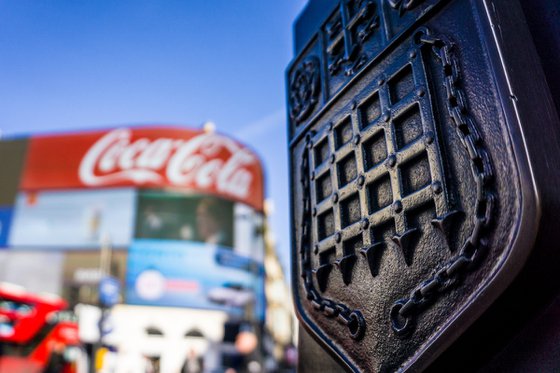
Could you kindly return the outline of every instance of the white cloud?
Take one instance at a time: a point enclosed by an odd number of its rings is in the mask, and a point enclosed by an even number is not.
[[[272,130],[276,130],[279,127],[284,127],[286,122],[286,115],[284,109],[279,109],[265,116],[242,127],[240,129],[233,133],[233,137],[241,140],[245,142],[253,141],[263,135],[268,133]]]

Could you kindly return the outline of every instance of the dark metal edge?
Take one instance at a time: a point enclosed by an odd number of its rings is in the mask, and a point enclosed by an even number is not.
[[[333,344],[331,340],[312,324],[306,314],[298,294],[298,277],[297,254],[298,250],[296,234],[294,234],[295,230],[296,218],[294,209],[295,203],[300,203],[294,200],[294,194],[290,192],[289,204],[290,228],[291,240],[290,261],[292,269],[291,274],[291,290],[293,298],[294,313],[300,322],[299,324],[304,327],[310,336],[322,347],[327,347],[326,350],[338,363],[342,364],[342,368],[349,372],[360,372],[345,355]],[[288,148],[292,150],[294,143],[291,138],[292,126],[288,112],[286,110],[287,118],[287,124],[286,129],[288,136]],[[289,84],[289,76],[293,63],[300,56],[296,56],[285,71],[285,76],[286,92],[288,92]],[[289,169],[289,187],[292,188],[295,176]],[[289,167],[293,166],[293,154],[290,150],[288,156]],[[319,35],[314,35],[311,39],[311,44],[315,38]],[[286,96],[287,105],[289,105],[289,96]],[[303,50],[308,48],[310,44],[304,47]],[[320,112],[325,108],[323,107]]]
[[[300,323],[314,340],[321,346],[327,347],[327,351],[338,363],[342,364],[342,368],[349,372],[360,372],[331,341],[319,329],[312,326],[311,321],[306,315],[297,291],[298,287],[298,268],[296,259],[298,250],[295,233],[295,212],[294,210],[295,202],[293,193],[290,193],[289,204],[290,228],[291,240],[290,261],[292,269],[290,278],[293,301],[294,312]],[[289,114],[289,96],[286,94],[286,101],[287,107],[286,116],[287,124],[286,128],[288,141],[288,149],[293,148],[294,143],[292,137],[292,125]],[[285,71],[285,89],[288,93],[289,85],[289,76],[294,64],[298,59],[299,55],[292,60]],[[313,42],[319,36],[318,33],[310,38],[309,43],[305,45],[302,50],[308,49]],[[292,187],[295,175],[289,170],[289,187]],[[288,151],[288,156],[289,168],[293,163],[293,156],[292,151]],[[325,108],[323,107],[320,112]]]
[[[294,234],[295,223],[294,198],[293,193],[290,193],[290,215],[291,219],[290,223],[291,241],[291,249],[290,253],[292,270],[291,275],[291,287],[293,299],[293,303],[295,314],[300,323],[314,340],[321,346],[326,347],[326,351],[338,362],[342,364],[342,368],[349,372],[360,372],[346,356],[343,352],[334,345],[328,336],[321,332],[321,330],[313,324],[311,319],[307,315],[304,309],[300,298],[298,294],[298,272],[297,253],[299,249],[296,243],[296,237]],[[294,174],[289,172],[289,184],[291,189],[294,178]],[[289,164],[292,165],[293,159],[292,152],[289,152]]]
[[[472,4],[484,33],[484,46],[489,53],[499,97],[507,124],[510,146],[514,154],[518,173],[521,201],[519,219],[512,238],[512,242],[498,267],[477,292],[471,295],[472,301],[464,306],[454,317],[450,319],[430,341],[401,367],[406,371],[416,371],[423,370],[464,332],[496,299],[507,287],[522,269],[532,249],[537,236],[541,214],[541,206],[537,183],[532,169],[525,131],[529,126],[520,113],[530,110],[522,104],[535,96],[544,97],[549,96],[549,91],[542,89],[546,84],[535,84],[533,88],[541,90],[525,90],[513,91],[512,84],[518,77],[507,72],[514,65],[525,66],[524,62],[534,59],[536,53],[527,25],[518,24],[516,29],[507,30],[498,35],[496,30],[500,24],[496,9],[507,7],[510,12],[517,12],[524,17],[518,0],[501,1],[489,0],[471,0]],[[504,59],[504,50],[515,40],[516,45],[523,44],[525,48],[519,59]],[[535,79],[543,77],[542,71],[536,71]],[[531,111],[539,112],[539,107],[532,106]],[[536,104],[544,106],[544,99]],[[533,66],[537,70],[541,70],[541,66]]]

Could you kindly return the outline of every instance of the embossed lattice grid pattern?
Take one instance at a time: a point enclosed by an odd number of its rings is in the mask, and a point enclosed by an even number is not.
[[[371,0],[344,0],[339,3],[339,8],[332,17],[328,20],[323,28],[323,32],[325,40],[325,49],[329,73],[334,75],[343,71],[345,75],[353,75],[366,61],[367,57],[362,50],[365,45],[372,34],[379,26],[378,6],[376,2]]]
[[[406,243],[418,229],[408,224],[407,215],[427,203],[433,203],[437,216],[435,220],[442,219],[449,212],[443,175],[441,158],[424,68],[420,54],[412,53],[410,58],[396,70],[387,74],[388,78],[379,80],[378,85],[369,96],[360,102],[352,103],[347,115],[338,121],[325,126],[313,136],[311,143],[311,197],[314,251],[316,256],[314,272],[320,289],[324,291],[327,287],[328,279],[334,264],[340,269],[344,283],[350,284],[353,268],[360,252],[367,259],[372,275],[377,275],[380,253],[388,241],[400,247],[409,266]]]

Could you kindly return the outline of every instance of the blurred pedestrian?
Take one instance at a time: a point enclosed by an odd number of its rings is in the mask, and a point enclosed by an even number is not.
[[[203,373],[203,360],[202,356],[198,356],[195,350],[191,348],[188,353],[184,363],[181,370],[181,373]]]

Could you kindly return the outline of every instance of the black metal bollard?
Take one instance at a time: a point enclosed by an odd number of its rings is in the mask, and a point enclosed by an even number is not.
[[[560,310],[560,281],[555,280],[560,258],[556,237],[560,227],[560,73],[560,4],[551,0],[311,0],[294,25],[296,56],[286,71],[291,182],[293,287],[295,306],[300,322],[300,372],[348,370],[369,372],[406,370],[463,371],[503,369],[542,371],[560,366],[560,354],[550,353],[560,340],[560,325],[553,316]]]

